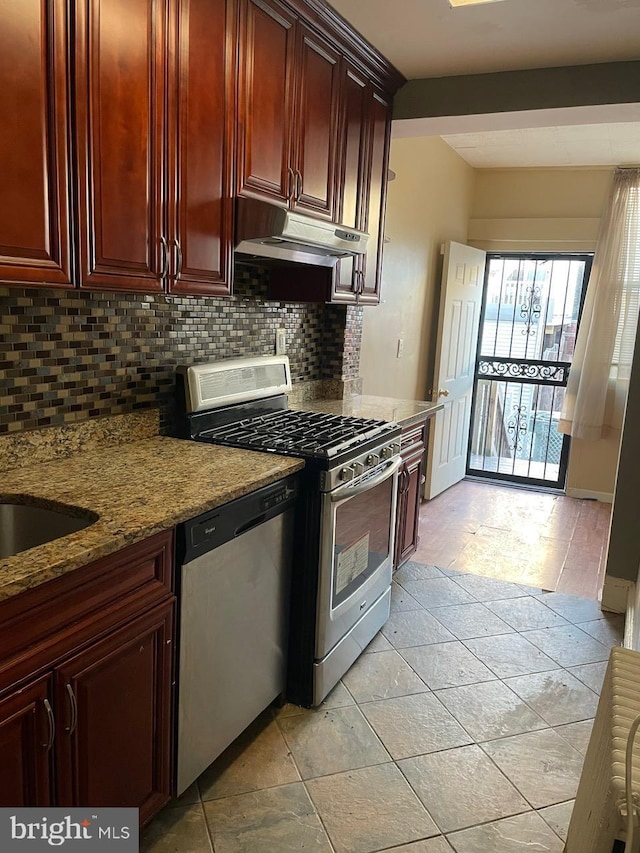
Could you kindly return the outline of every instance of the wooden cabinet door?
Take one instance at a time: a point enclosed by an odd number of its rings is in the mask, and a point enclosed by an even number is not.
[[[291,162],[294,94],[295,18],[278,0],[242,0],[240,22],[240,42],[237,163],[237,193],[287,204],[294,190],[294,178]]]
[[[173,257],[169,289],[172,293],[227,295],[231,293],[233,208],[231,179],[233,154],[236,13],[236,0],[172,0],[170,43],[174,46],[169,55],[172,61],[169,74],[169,234]]]
[[[338,132],[340,81],[340,56],[328,43],[304,25],[298,24],[299,47],[296,60],[298,70],[297,83],[295,125],[295,150],[293,156],[293,166],[296,179],[293,206],[298,209],[331,219],[336,216],[335,199],[338,146]]]
[[[338,220],[346,226],[361,229],[365,218],[365,204],[369,170],[368,145],[368,124],[370,97],[367,79],[345,61],[343,65],[341,85],[341,145],[338,190]],[[338,302],[356,302],[360,279],[360,266],[354,258],[339,261],[335,271],[332,300]]]
[[[391,119],[391,102],[379,92],[373,91],[371,97],[368,196],[367,212],[363,222],[363,228],[370,236],[366,254],[359,260],[362,277],[359,300],[360,304],[377,304],[380,300],[380,280],[384,235],[389,142]]]
[[[46,806],[51,804],[50,755],[54,737],[54,720],[50,703],[50,678],[43,678],[12,694],[0,702],[0,807]]]
[[[169,799],[170,715],[173,602],[169,602],[156,608],[78,654],[56,669],[56,692],[58,799],[61,806],[128,806],[140,808],[140,819],[142,823]]]
[[[72,286],[70,232],[67,80],[68,70],[66,56],[67,34],[66,4],[57,0],[0,0],[0,193],[0,282],[54,286]]]
[[[423,454],[421,452],[406,460],[399,477],[399,506],[396,549],[396,567],[408,559],[417,550],[419,537],[418,535],[421,481],[423,469]]]
[[[78,176],[78,200],[81,286],[87,288],[150,292],[163,291],[162,275],[168,271],[168,246],[163,241],[163,196],[166,0],[76,0],[75,66]]]

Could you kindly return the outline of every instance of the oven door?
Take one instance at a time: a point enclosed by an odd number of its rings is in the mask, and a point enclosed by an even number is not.
[[[323,659],[357,622],[371,605],[390,587],[394,544],[398,471],[401,464],[401,457],[394,457],[358,478],[322,495],[321,549],[316,630],[316,659]]]

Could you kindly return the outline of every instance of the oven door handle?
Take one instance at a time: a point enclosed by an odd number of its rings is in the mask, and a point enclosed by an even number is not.
[[[398,456],[377,476],[356,487],[345,486],[336,490],[330,494],[331,501],[335,502],[354,497],[367,491],[375,487],[386,480],[397,472],[402,464],[402,458]]]

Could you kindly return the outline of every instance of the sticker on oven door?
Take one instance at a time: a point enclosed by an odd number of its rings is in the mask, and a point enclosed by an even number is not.
[[[342,551],[337,556],[336,573],[336,595],[341,592],[359,575],[366,571],[368,566],[369,550],[369,533],[366,534],[349,547]]]

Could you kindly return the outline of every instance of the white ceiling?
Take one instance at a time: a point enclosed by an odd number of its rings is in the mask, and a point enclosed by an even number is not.
[[[640,0],[508,0],[504,2],[451,8],[446,0],[331,0],[331,4],[409,79],[638,59],[640,55]]]
[[[514,0],[452,9],[447,0],[330,0],[333,6],[409,79],[614,61],[640,59],[640,0]],[[640,105],[628,104],[485,115],[441,117],[394,122],[394,137],[440,135],[462,157],[476,168],[635,165],[640,162]]]

